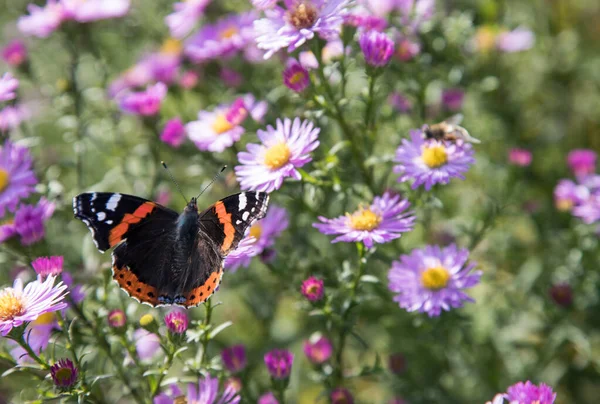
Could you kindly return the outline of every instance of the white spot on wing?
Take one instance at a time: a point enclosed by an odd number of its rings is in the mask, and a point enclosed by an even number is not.
[[[247,211],[245,211],[242,216],[242,220],[246,221],[248,218],[250,213]]]
[[[247,205],[247,198],[245,193],[241,193],[239,196],[239,201],[238,210],[240,211],[244,210]]]
[[[121,194],[117,193],[115,193],[115,194],[111,196],[106,205],[106,209],[113,211],[115,211],[116,207],[118,206],[118,202],[119,202],[121,198]]]
[[[104,221],[106,218],[106,213],[104,212],[98,212],[96,215],[98,220],[100,221]]]

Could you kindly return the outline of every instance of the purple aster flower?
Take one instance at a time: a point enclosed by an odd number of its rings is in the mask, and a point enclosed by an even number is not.
[[[130,0],[61,0],[64,10],[65,19],[72,19],[78,22],[83,23],[91,22],[106,19],[122,17],[128,13],[130,5]]]
[[[401,61],[406,62],[411,60],[417,56],[421,52],[421,47],[419,43],[413,40],[406,37],[402,37],[397,40],[397,45],[395,54],[397,58]]]
[[[25,340],[31,349],[37,354],[38,354],[45,350],[49,344],[51,335],[54,330],[59,328],[54,312],[48,312],[41,315],[35,320],[29,323],[23,334]],[[34,362],[25,349],[15,343],[14,348],[11,349],[10,354],[19,364],[30,363]]]
[[[442,91],[441,101],[446,110],[453,112],[461,110],[463,104],[465,93],[462,89],[456,88],[452,88],[450,89],[446,89]]]
[[[48,276],[44,282],[39,278],[23,287],[23,283],[20,279],[16,279],[12,287],[6,287],[0,291],[0,335],[5,336],[11,331],[13,327],[17,327],[25,323],[36,320],[39,316],[45,313],[52,312],[66,308],[68,304],[63,301],[67,287],[61,282],[54,286],[55,276]]]
[[[269,209],[265,217],[261,220],[255,223],[249,230],[249,236],[256,238],[256,243],[255,245],[258,250],[258,254],[262,253],[265,249],[274,245],[276,238],[289,226],[289,216],[285,208],[272,204]]]
[[[489,401],[484,404],[503,404],[504,402],[504,395],[502,394],[499,394],[495,395],[492,401]]]
[[[26,246],[34,243],[42,239],[45,234],[45,223],[52,215],[55,208],[55,204],[46,200],[45,198],[41,198],[37,205],[21,205],[15,214],[12,226],[14,226],[14,234],[19,234],[21,244]]]
[[[360,35],[359,44],[363,53],[366,63],[371,66],[382,67],[386,65],[389,61],[394,52],[394,43],[385,33],[372,30],[364,32]]]
[[[583,222],[587,224],[591,224],[596,222],[600,220],[600,192],[595,194],[591,194],[585,201],[578,205],[573,208],[572,213],[574,216],[580,218]]]
[[[559,181],[554,190],[554,201],[556,209],[560,211],[571,211],[574,206],[587,198],[587,192],[572,181],[573,180],[564,179]]]
[[[308,70],[316,69],[319,67],[319,63],[314,54],[312,51],[305,51],[300,53],[298,58],[301,65]]]
[[[276,349],[265,354],[264,359],[267,369],[272,378],[280,380],[288,378],[291,372],[294,356],[290,351],[283,349]]]
[[[27,49],[24,42],[20,40],[16,39],[8,43],[2,50],[2,59],[8,64],[12,66],[17,67],[21,65],[27,61],[28,55]]]
[[[36,177],[32,169],[32,159],[28,149],[14,144],[8,139],[0,150],[0,217],[4,216],[7,209],[14,211],[22,198],[26,198],[34,191],[34,187],[37,183]]]
[[[171,333],[179,334],[183,334],[187,330],[188,326],[188,316],[184,311],[180,310],[174,310],[165,315],[164,321],[168,329]]]
[[[401,113],[407,113],[411,111],[413,106],[411,101],[403,93],[395,92],[390,94],[388,101],[392,106],[395,110]]]
[[[315,127],[311,121],[302,121],[296,117],[293,122],[287,118],[283,120],[278,119],[275,128],[269,125],[266,130],[258,130],[257,134],[262,143],[261,145],[253,144],[247,144],[247,152],[238,152],[238,159],[241,165],[235,167],[236,175],[242,189],[269,192],[280,188],[285,177],[292,177],[300,181],[301,177],[298,168],[313,160],[309,153],[318,147],[319,143],[317,139],[320,129]]]
[[[179,79],[179,84],[182,88],[187,89],[191,89],[195,87],[198,83],[200,78],[200,74],[195,71],[189,70],[182,73]]]
[[[253,22],[257,17],[254,11],[240,14],[231,14],[222,18],[213,24],[206,24],[194,35],[185,42],[184,47],[184,53],[190,60],[196,63],[200,63],[219,58],[226,58],[245,48],[254,38]]]
[[[267,50],[263,58],[268,59],[276,52],[287,47],[288,52],[292,52],[317,34],[321,39],[330,40],[339,37],[344,17],[347,11],[349,0],[285,0],[286,9],[279,7],[265,11],[266,18],[255,21],[256,40],[258,48]]]
[[[435,183],[446,184],[454,177],[464,179],[463,175],[475,161],[471,144],[462,142],[446,142],[431,139],[427,140],[423,138],[421,131],[417,130],[410,130],[411,141],[404,139],[396,152],[396,162],[400,164],[394,167],[394,172],[401,174],[397,181],[402,182],[414,180],[412,187],[414,189],[424,184],[426,190],[430,190]]]
[[[245,95],[244,94],[243,99],[245,107],[249,114],[252,119],[257,122],[262,123],[264,117],[268,111],[268,103],[265,101],[257,101],[253,94],[249,93]]]
[[[256,239],[251,236],[247,236],[243,239],[242,239],[235,250],[228,254],[224,261],[224,266],[228,271],[235,272],[240,266],[247,267],[250,263],[253,257],[259,254],[260,252],[256,245]]]
[[[330,397],[330,402],[333,404],[353,404],[354,400],[352,395],[348,389],[342,387],[338,387],[331,392]]]
[[[398,293],[393,299],[403,308],[410,312],[414,311],[425,312],[431,317],[439,316],[442,310],[448,311],[452,308],[462,307],[464,301],[474,302],[462,289],[470,288],[479,283],[482,271],[471,272],[476,263],[466,263],[470,252],[466,249],[459,249],[453,244],[441,249],[437,246],[427,246],[421,249],[415,249],[410,254],[400,256],[400,261],[394,261],[388,275],[390,291]]]
[[[220,78],[227,87],[234,88],[241,86],[243,82],[243,76],[238,72],[236,70],[225,67],[222,67],[219,73]]]
[[[166,44],[162,48],[173,47],[173,49],[164,49],[159,52],[151,53],[140,60],[137,65],[137,72],[144,70],[142,77],[147,76],[147,81],[136,85],[139,86],[152,82],[173,83],[177,77],[178,72],[181,65],[181,60],[180,51],[175,47],[179,46],[177,41],[174,45]],[[136,79],[139,83],[141,76]]]
[[[311,276],[302,282],[301,288],[301,292],[309,301],[313,302],[318,301],[322,299],[324,294],[324,282],[322,279],[318,279],[313,276]]]
[[[558,305],[564,307],[568,307],[572,304],[573,300],[573,292],[571,286],[565,282],[560,283],[556,283],[550,288],[549,293],[553,301]]]
[[[521,167],[525,167],[530,165],[532,160],[532,154],[529,150],[525,149],[518,148],[514,148],[509,151],[509,162],[514,165],[520,166]]]
[[[386,29],[388,25],[387,20],[383,17],[378,15],[374,15],[368,8],[362,5],[353,8],[349,13],[344,16],[344,24],[365,31],[375,30],[380,32]]]
[[[119,309],[115,309],[111,311],[110,311],[107,317],[108,323],[110,327],[115,328],[122,328],[125,326],[127,318],[125,312]]]
[[[0,110],[0,132],[7,132],[18,127],[22,122],[30,117],[30,112],[26,107],[21,104],[14,105],[9,105],[4,108]]]
[[[49,275],[56,276],[62,273],[64,260],[64,256],[53,256],[49,257],[40,257],[35,259],[31,264],[34,269],[36,273],[44,278]]]
[[[406,359],[405,355],[401,353],[394,353],[389,356],[388,361],[388,367],[392,373],[397,375],[401,374],[405,372],[407,368]]]
[[[50,371],[52,379],[55,385],[61,388],[68,388],[72,386],[76,383],[78,375],[78,371],[75,367],[73,362],[69,359],[59,359],[55,364],[50,367]]]
[[[576,177],[585,176],[591,174],[595,172],[595,167],[596,163],[597,155],[593,150],[587,149],[576,149],[569,152],[567,158],[567,162],[569,167]]]
[[[183,396],[183,394],[179,388],[176,384],[171,384],[163,389],[159,395],[155,396],[153,400],[153,404],[175,404],[175,399],[179,398]]]
[[[331,242],[363,242],[367,248],[372,248],[374,243],[386,243],[400,237],[402,233],[413,230],[415,217],[412,211],[407,211],[410,205],[407,199],[401,200],[400,196],[387,192],[380,196],[376,196],[369,208],[361,207],[353,213],[344,215],[334,219],[329,219],[321,216],[317,218],[322,222],[313,224],[322,234],[333,234],[340,235]]]
[[[169,120],[166,124],[161,133],[160,138],[164,143],[168,144],[173,147],[178,147],[182,144],[185,139],[185,128],[180,118],[179,117]]]
[[[137,92],[127,91],[122,95],[120,96],[119,105],[120,109],[126,113],[144,116],[152,116],[157,114],[160,110],[162,102],[166,96],[167,92],[167,87],[164,83],[160,82],[149,86],[143,91]]]
[[[400,12],[400,22],[404,28],[414,33],[416,33],[424,23],[430,20],[433,16],[435,12],[435,0],[397,0],[395,7]]]
[[[149,360],[153,358],[156,354],[160,352],[160,341],[159,337],[155,334],[144,329],[141,328],[134,331],[134,340],[137,354],[141,360]]]
[[[15,78],[14,78],[10,72],[5,72],[0,79],[0,102],[14,99],[16,96],[15,92],[19,85],[19,81]]]
[[[257,9],[260,10],[265,10],[269,9],[274,8],[278,0],[251,0],[252,5]]]
[[[17,26],[20,31],[26,35],[36,36],[42,38],[46,38],[60,26],[65,17],[64,8],[63,4],[54,0],[49,0],[44,7],[40,7],[34,4],[29,4],[28,7],[29,15],[21,16],[18,20]]]
[[[515,30],[499,34],[496,38],[496,46],[498,50],[507,53],[511,53],[524,51],[532,48],[535,41],[535,37],[532,31],[524,28],[517,28]]]
[[[233,105],[229,106],[221,105],[211,112],[201,110],[198,114],[198,120],[190,122],[185,126],[188,137],[194,142],[198,149],[203,151],[220,152],[231,146],[240,139],[245,130],[239,123],[230,121],[227,117],[239,116],[240,111],[234,111],[235,108],[241,108],[245,109],[244,105],[240,106]]]
[[[71,299],[73,303],[77,304],[81,302],[85,297],[85,293],[83,289],[83,286],[79,284],[75,284],[72,276],[69,272],[63,271],[62,274],[62,279],[65,285],[67,285]],[[63,311],[63,315],[65,314]]]
[[[544,383],[540,383],[539,387],[533,384],[529,381],[525,382],[519,382],[513,385],[508,388],[505,397],[511,403],[515,402],[521,404],[553,404],[556,398],[556,393],[553,393],[552,388]]]
[[[192,31],[200,17],[203,15],[205,9],[211,0],[189,0],[173,4],[174,12],[165,17],[165,22],[169,29],[171,36],[178,39],[182,39]]]
[[[278,400],[277,400],[272,392],[268,392],[260,396],[258,400],[258,404],[279,404]]]
[[[232,373],[237,373],[241,371],[246,367],[247,363],[245,345],[239,344],[224,349],[221,353],[221,357],[224,365],[226,369]]]
[[[319,334],[314,334],[309,340],[305,341],[303,345],[303,349],[304,353],[311,363],[316,364],[322,364],[329,360],[332,355],[333,351],[333,347],[329,339]]]
[[[302,92],[309,86],[310,82],[310,78],[309,73],[297,60],[293,58],[289,58],[286,64],[286,67],[283,72],[283,81],[286,87],[296,92]]]
[[[236,392],[234,388],[230,385],[226,387],[221,397],[218,399],[219,386],[219,382],[218,378],[212,378],[208,375],[205,379],[200,379],[198,385],[194,384],[188,384],[187,402],[190,403],[215,404],[237,404],[240,402],[241,398]]]

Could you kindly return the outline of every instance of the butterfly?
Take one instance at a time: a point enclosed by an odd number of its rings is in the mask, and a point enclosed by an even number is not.
[[[197,198],[192,198],[181,214],[154,202],[135,196],[117,193],[94,192],[80,194],[73,198],[74,216],[86,224],[92,234],[95,245],[101,253],[114,247],[112,255],[112,277],[127,294],[140,302],[151,306],[176,305],[188,308],[197,306],[207,300],[219,285],[222,277],[224,258],[237,247],[249,227],[266,214],[269,198],[266,192],[244,192],[232,195],[218,201],[204,211],[198,212]]]

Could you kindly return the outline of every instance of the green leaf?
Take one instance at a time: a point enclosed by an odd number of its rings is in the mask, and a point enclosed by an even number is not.
[[[209,334],[209,339],[212,339],[222,331],[233,324],[233,322],[231,321],[227,321],[214,328]]]

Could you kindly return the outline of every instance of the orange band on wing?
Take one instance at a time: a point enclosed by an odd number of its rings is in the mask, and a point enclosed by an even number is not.
[[[223,267],[218,271],[212,272],[208,279],[204,284],[198,287],[193,289],[185,295],[186,299],[183,305],[187,307],[192,307],[196,306],[205,301],[212,295],[218,286],[220,282],[223,272]]]
[[[126,213],[123,218],[120,224],[111,229],[109,236],[109,244],[111,247],[119,243],[123,238],[125,234],[129,229],[129,225],[137,223],[150,214],[154,209],[156,205],[152,202],[145,202],[136,209],[132,214]]]
[[[113,264],[113,278],[119,285],[123,289],[132,297],[143,303],[146,303],[155,306],[159,304],[158,297],[158,292],[156,288],[142,282],[138,278],[133,272],[126,268],[120,268]]]
[[[226,211],[224,204],[220,201],[214,204],[215,211],[221,224],[223,225],[223,229],[225,236],[224,240],[222,244],[221,248],[223,252],[228,252],[234,240],[235,233],[235,229],[231,221],[231,214]]]

